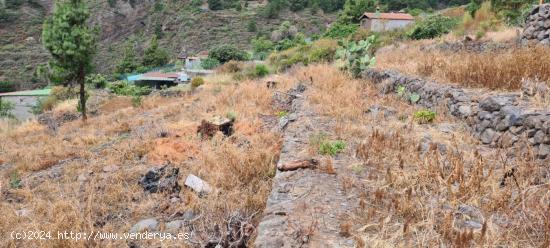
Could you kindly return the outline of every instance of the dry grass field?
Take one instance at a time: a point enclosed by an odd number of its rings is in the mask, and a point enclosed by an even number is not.
[[[354,212],[342,217],[341,234],[353,237],[359,247],[436,247],[440,246],[461,247],[548,247],[550,243],[550,186],[548,182],[549,169],[545,161],[537,161],[529,148],[511,158],[509,149],[494,149],[482,146],[470,133],[463,123],[446,114],[443,109],[437,111],[437,116],[433,123],[419,125],[411,116],[421,108],[404,103],[393,95],[382,96],[366,81],[350,79],[326,64],[306,67],[300,74],[312,76],[314,85],[307,99],[316,112],[334,121],[334,127],[328,135],[345,141],[348,147],[341,156],[349,159],[344,169],[338,173],[341,190],[356,200],[356,208]],[[384,114],[365,114],[365,110],[375,106],[394,112],[388,116]],[[333,159],[327,157],[322,168],[331,168]],[[518,146],[528,146],[527,140],[523,140]]]
[[[423,50],[424,44],[415,42],[392,49],[385,49],[377,54],[377,68],[386,68],[395,69],[406,73],[435,79],[444,82],[449,82],[467,87],[486,88],[497,90],[517,90],[521,88],[522,79],[529,79],[546,81],[550,80],[550,61],[542,59],[550,55],[550,48],[544,47],[515,48],[498,51],[477,52],[461,51]]]
[[[58,231],[68,230],[79,231],[127,232],[133,224],[142,219],[159,216],[167,221],[177,214],[191,210],[201,217],[194,224],[196,236],[194,242],[200,242],[221,237],[220,231],[226,230],[226,221],[235,216],[241,216],[252,224],[256,224],[271,188],[271,178],[274,174],[274,164],[277,160],[281,142],[279,134],[271,131],[260,119],[261,115],[273,116],[280,110],[272,108],[272,92],[266,88],[264,83],[252,81],[221,83],[226,76],[222,75],[206,79],[207,83],[193,93],[182,97],[166,98],[156,96],[144,98],[141,107],[132,107],[130,98],[113,96],[99,107],[99,113],[84,124],[79,120],[67,123],[53,130],[34,121],[16,125],[5,122],[0,129],[0,161],[7,163],[1,169],[1,207],[3,215],[0,221],[0,232],[2,236],[1,247],[125,247],[125,240],[84,241],[64,240],[23,242],[10,239],[8,235],[12,231],[36,230],[51,231],[55,237]],[[216,189],[216,193],[202,198],[188,188],[174,194],[147,194],[138,183],[142,176],[150,167],[166,165],[180,169],[179,185],[183,185],[186,176],[191,173],[200,177]],[[226,116],[229,112],[236,116],[235,133],[230,139],[217,134],[212,140],[201,140],[197,135],[197,127],[203,119],[207,119],[214,115]],[[65,102],[54,108],[54,116],[61,116],[64,111],[75,111],[74,102]],[[292,83],[293,77],[277,79],[282,90]],[[23,216],[18,216],[18,210],[25,210]]]

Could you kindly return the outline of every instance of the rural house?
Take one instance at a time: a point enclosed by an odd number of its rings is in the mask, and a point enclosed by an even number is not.
[[[376,32],[393,30],[403,28],[413,23],[414,23],[414,17],[409,14],[403,13],[365,13],[360,17],[361,27],[371,31],[376,31]]]

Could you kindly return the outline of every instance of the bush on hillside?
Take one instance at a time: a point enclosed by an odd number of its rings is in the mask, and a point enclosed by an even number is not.
[[[432,15],[423,20],[419,21],[410,32],[408,35],[411,39],[430,39],[435,38],[448,33],[452,30],[457,23],[457,21],[451,18],[445,16],[439,15]]]
[[[255,68],[255,76],[258,77],[263,77],[269,74],[269,70],[267,66],[262,64],[257,64]]]
[[[204,79],[201,77],[194,77],[191,81],[191,86],[193,89],[197,88],[205,83]]]
[[[152,90],[150,87],[146,86],[137,86],[133,84],[131,84],[127,81],[117,81],[108,85],[108,88],[112,90],[115,94],[119,95],[128,96],[141,96],[150,94]]]
[[[306,65],[311,63],[324,62],[329,62],[334,60],[336,52],[338,48],[338,44],[335,40],[327,39],[322,39],[309,44],[303,45],[279,52],[271,54],[268,58],[269,64],[273,66],[277,70],[282,70],[287,69],[296,64],[302,64]]]
[[[9,92],[11,92],[16,91],[16,87],[15,83],[11,82],[7,82],[7,81],[4,82],[0,81],[0,93]]]
[[[221,45],[210,50],[209,53],[209,58],[215,59],[222,63],[222,64],[232,60],[238,61],[242,61],[247,60],[248,54],[244,51],[239,49],[232,45]]]
[[[220,64],[220,62],[216,59],[210,58],[206,58],[201,60],[201,67],[206,70],[210,70],[215,68],[219,66]]]
[[[345,38],[353,34],[358,30],[359,26],[356,24],[351,24],[333,23],[330,27],[323,35],[324,37],[336,39],[341,38]]]
[[[251,41],[252,45],[254,54],[254,58],[262,60],[266,58],[271,51],[273,51],[274,47],[274,43],[270,40],[264,37],[260,37]]]
[[[97,89],[104,88],[107,86],[107,79],[104,75],[100,74],[92,74],[87,76],[86,77],[86,84],[90,85],[92,87]]]
[[[4,118],[6,117],[10,118],[14,115],[10,112],[14,109],[15,105],[14,103],[7,101],[6,101],[1,98],[0,99],[0,118]]]

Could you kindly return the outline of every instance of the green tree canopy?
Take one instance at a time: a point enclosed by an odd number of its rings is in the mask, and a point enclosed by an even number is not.
[[[83,120],[86,120],[86,108],[85,77],[92,69],[92,58],[96,51],[96,30],[88,26],[87,21],[89,16],[89,12],[83,0],[57,0],[53,14],[44,22],[42,35],[43,45],[50,53],[52,57],[50,64],[52,71],[52,82],[65,85],[80,84],[80,99],[79,108],[83,114]]]
[[[166,65],[169,61],[169,56],[167,51],[161,48],[159,48],[158,41],[156,36],[152,36],[154,37],[151,40],[150,45],[145,51],[143,59],[143,65],[149,67],[156,67]]]
[[[357,23],[361,20],[358,19],[366,12],[372,12],[376,11],[377,5],[375,0],[347,0],[344,5],[344,8],[339,17],[339,23]]]
[[[116,72],[121,74],[134,72],[139,66],[137,62],[137,60],[134,48],[132,44],[128,44],[125,49],[124,54],[122,59],[119,63],[116,68]]]

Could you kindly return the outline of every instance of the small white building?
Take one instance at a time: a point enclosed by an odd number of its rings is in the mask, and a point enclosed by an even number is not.
[[[414,23],[415,19],[412,15],[404,13],[365,13],[360,17],[361,27],[365,29],[378,32],[383,31],[388,31],[397,29],[404,28],[409,25]]]

